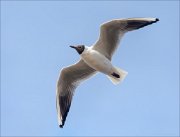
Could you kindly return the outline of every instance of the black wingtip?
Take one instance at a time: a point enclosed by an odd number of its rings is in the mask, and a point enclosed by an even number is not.
[[[159,18],[157,18],[153,21],[147,22],[138,27],[137,29],[150,25],[159,21]]]
[[[63,128],[63,125],[59,125],[60,128]]]
[[[156,22],[159,21],[159,18],[156,18]]]
[[[146,24],[149,25],[155,23],[159,21],[159,18],[156,18],[155,20],[148,23]]]
[[[158,19],[157,17],[153,23],[158,22],[159,21],[159,17]]]

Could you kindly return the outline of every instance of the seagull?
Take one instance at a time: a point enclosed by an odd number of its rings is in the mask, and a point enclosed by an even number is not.
[[[100,26],[100,34],[99,38],[95,44],[90,47],[88,47],[84,45],[70,46],[71,48],[75,49],[80,56],[80,60],[76,63],[70,66],[61,69],[60,75],[57,82],[56,97],[56,106],[58,118],[58,123],[60,128],[63,128],[64,124],[65,124],[66,118],[70,108],[73,96],[74,93],[77,86],[82,82],[86,80],[97,73],[98,72],[100,72],[104,74],[111,80],[113,84],[118,84],[123,81],[128,73],[124,70],[117,67],[113,66],[111,62],[112,56],[117,48],[121,39],[124,35],[126,32],[138,29],[156,22],[160,20],[157,18],[128,18],[126,19],[116,19],[106,22]]]

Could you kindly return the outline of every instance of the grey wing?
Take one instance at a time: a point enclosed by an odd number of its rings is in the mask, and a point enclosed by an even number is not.
[[[77,86],[83,81],[91,76],[96,73],[96,71],[90,67],[81,59],[79,62],[73,65],[62,69],[57,83],[56,100],[56,105],[58,116],[58,122],[60,127],[62,128],[65,122],[67,115],[69,111],[73,95],[74,92]]]
[[[99,39],[93,47],[93,49],[98,51],[104,55],[105,55],[110,61],[114,52],[118,46],[120,40],[126,32],[133,30],[138,29],[156,22],[159,20],[156,18],[129,18],[127,19],[118,19],[110,21],[101,25],[100,30],[100,34]]]

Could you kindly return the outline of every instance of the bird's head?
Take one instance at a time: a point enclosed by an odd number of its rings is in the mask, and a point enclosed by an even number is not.
[[[82,54],[83,50],[84,52],[85,46],[83,45],[78,45],[76,46],[69,46],[72,48],[76,49],[76,51],[80,54]]]

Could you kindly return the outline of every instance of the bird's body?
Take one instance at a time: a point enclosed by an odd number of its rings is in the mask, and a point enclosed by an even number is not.
[[[97,51],[92,49],[93,48],[87,47],[86,47],[84,52],[81,54],[81,58],[82,58],[84,62],[94,69],[107,75],[109,75],[113,73],[114,69],[114,68],[110,61],[103,55]]]
[[[83,61],[89,66],[95,70],[105,74],[109,77],[108,78],[113,82],[111,83],[117,84],[121,82],[126,77],[127,73],[127,72],[119,68],[114,67],[109,59],[104,56],[104,55],[93,49],[91,48],[93,47],[85,47],[85,48],[81,55],[80,55]]]
[[[69,46],[75,49],[79,53],[81,57],[80,61],[75,64],[68,67],[62,69],[57,83],[56,102],[57,111],[58,115],[58,123],[61,128],[63,127],[68,113],[70,108],[73,95],[76,88],[81,82],[87,79],[98,72],[105,73],[108,77],[113,83],[113,84],[117,84],[124,80],[127,74],[127,72],[119,68],[113,66],[111,62],[112,56],[117,48],[121,39],[124,35],[126,32],[138,29],[156,22],[160,20],[156,18],[129,18],[127,19],[118,19],[107,22],[101,25],[100,30],[100,35],[98,40],[93,46],[89,47],[85,47],[84,45],[74,46]]]

